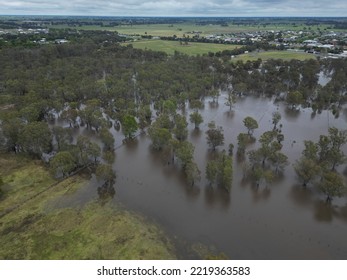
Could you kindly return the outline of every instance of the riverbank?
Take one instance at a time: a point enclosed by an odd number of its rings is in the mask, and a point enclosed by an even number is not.
[[[0,174],[4,182],[3,189],[4,193],[0,201],[0,212],[4,211],[15,205],[21,205],[0,219],[0,259],[176,259],[172,243],[157,226],[149,222],[142,216],[126,211],[119,206],[111,205],[104,201],[93,201],[78,208],[55,208],[49,206],[51,202],[57,199],[61,199],[83,187],[88,181],[81,175],[76,175],[60,182],[56,182],[46,168],[40,162],[13,155],[0,156]],[[54,187],[47,189],[52,183]],[[35,193],[41,194],[35,197]]]

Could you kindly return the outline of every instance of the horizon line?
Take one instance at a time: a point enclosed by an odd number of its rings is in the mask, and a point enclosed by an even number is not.
[[[73,15],[65,14],[12,14],[0,14],[0,17],[10,16],[21,17],[36,17],[40,16],[47,17],[93,17],[128,18],[346,18],[347,20],[347,16],[329,16],[331,15],[323,16],[311,16],[313,15],[306,16],[302,15],[292,16],[294,15],[288,16],[276,16],[258,15],[250,16],[252,15],[238,16],[217,16],[191,15],[181,16],[165,15],[167,16],[159,15],[121,15],[83,15],[75,14]]]

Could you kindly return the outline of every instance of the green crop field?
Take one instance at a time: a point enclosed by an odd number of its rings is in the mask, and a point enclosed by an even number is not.
[[[130,43],[132,44],[134,48],[147,49],[155,51],[162,51],[168,54],[172,54],[176,51],[186,54],[191,55],[205,54],[209,52],[213,52],[214,53],[219,51],[228,50],[232,50],[241,46],[235,45],[214,44],[210,43],[199,43],[189,42],[188,45],[182,45],[177,41],[153,40],[140,40],[142,41],[137,41]],[[131,44],[129,43],[123,43],[126,45]]]
[[[288,51],[268,51],[264,52],[254,52],[237,56],[235,56],[234,60],[241,60],[245,61],[249,60],[251,61],[256,60],[259,58],[263,60],[274,59],[278,59],[289,60],[294,59],[301,60],[312,59],[316,59],[315,55],[302,52]]]

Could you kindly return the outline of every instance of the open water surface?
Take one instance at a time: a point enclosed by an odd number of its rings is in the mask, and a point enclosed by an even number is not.
[[[199,131],[194,130],[193,124],[189,124],[189,141],[195,145],[195,159],[201,171],[201,180],[193,187],[187,185],[179,166],[168,164],[166,156],[151,149],[151,142],[148,136],[140,135],[135,142],[122,145],[116,151],[116,158],[114,166],[117,176],[115,187],[116,191],[113,201],[121,204],[127,209],[141,213],[157,223],[180,244],[178,251],[181,258],[190,258],[195,257],[182,247],[203,243],[217,252],[224,252],[230,259],[347,259],[347,198],[335,198],[331,205],[325,204],[325,196],[316,192],[312,186],[303,189],[295,174],[292,164],[299,158],[304,147],[303,140],[318,141],[319,135],[328,133],[328,126],[334,126],[340,129],[347,129],[347,109],[343,111],[337,119],[329,112],[324,111],[320,114],[312,115],[312,109],[289,110],[283,103],[276,104],[270,99],[250,97],[239,99],[231,111],[224,104],[224,97],[220,96],[218,104],[211,103],[210,99],[205,99],[205,108],[200,111],[204,119]],[[205,134],[208,122],[213,120],[224,129],[225,145],[217,150],[228,149],[229,142],[234,144],[234,155],[237,149],[237,135],[241,132],[247,132],[242,120],[248,115],[258,120],[259,128],[254,131],[254,136],[258,139],[263,132],[272,129],[272,113],[277,110],[281,113],[282,132],[285,136],[282,152],[286,154],[290,163],[281,176],[268,186],[263,183],[257,189],[253,183],[243,176],[243,164],[234,157],[233,185],[230,194],[215,187],[209,187],[204,174],[206,163],[213,155],[207,146]],[[98,197],[97,190],[98,183],[94,175],[87,186],[59,203],[63,206],[74,205],[87,202]],[[118,147],[124,137],[118,132],[114,131]],[[346,181],[347,169],[345,165],[340,168]],[[187,121],[191,111],[186,109]],[[258,147],[256,143],[247,150]],[[347,154],[346,144],[343,151]]]

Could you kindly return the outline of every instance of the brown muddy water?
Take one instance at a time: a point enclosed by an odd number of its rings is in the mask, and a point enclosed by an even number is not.
[[[204,122],[200,127],[200,131],[195,131],[193,125],[189,123],[189,140],[195,145],[195,159],[201,171],[201,181],[193,187],[187,185],[179,167],[168,164],[166,156],[151,149],[151,142],[147,135],[140,135],[135,142],[124,145],[116,150],[116,160],[114,165],[117,175],[115,187],[116,193],[112,200],[116,203],[120,203],[127,209],[141,213],[161,226],[177,243],[178,253],[181,258],[187,259],[196,257],[187,248],[199,243],[204,244],[216,252],[224,252],[230,259],[347,259],[347,197],[334,199],[331,205],[326,204],[324,195],[318,194],[312,186],[303,189],[295,174],[292,165],[301,155],[304,140],[318,140],[320,134],[327,134],[329,125],[342,129],[347,129],[347,109],[336,119],[331,113],[324,111],[320,114],[312,115],[312,109],[300,109],[297,113],[287,109],[285,105],[280,103],[276,104],[270,99],[252,98],[239,99],[231,112],[224,104],[224,97],[220,96],[218,105],[210,103],[211,99],[206,99],[204,109],[200,111],[204,118]],[[208,122],[212,120],[224,128],[225,145],[217,150],[228,149],[229,143],[233,143],[237,149],[237,135],[241,132],[247,132],[242,120],[248,115],[258,120],[259,128],[255,130],[254,136],[258,138],[264,131],[272,129],[271,116],[277,109],[282,115],[282,132],[285,137],[282,151],[287,155],[290,162],[282,176],[266,187],[264,183],[257,189],[252,182],[243,177],[243,164],[234,159],[233,185],[230,194],[220,189],[209,187],[204,173],[207,160],[213,156],[207,145],[205,134]],[[83,204],[98,197],[97,190],[98,183],[93,175],[89,185],[57,204],[62,206]],[[123,136],[115,131],[117,146],[121,143]],[[347,182],[347,169],[345,165],[340,168]],[[187,108],[185,113],[188,120],[190,112]],[[247,149],[255,148],[257,143]],[[343,151],[347,154],[346,144]]]

